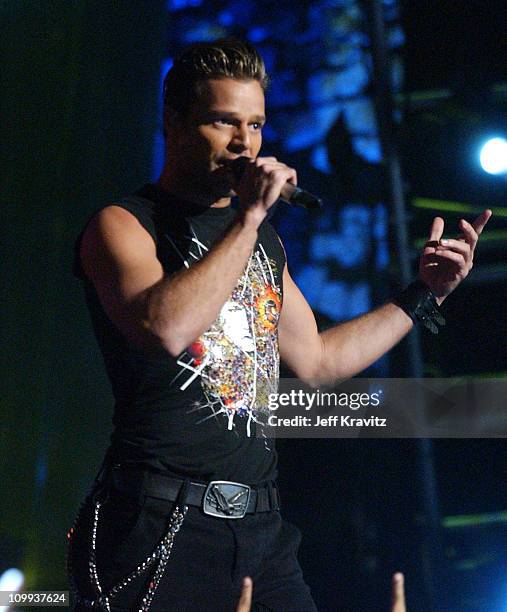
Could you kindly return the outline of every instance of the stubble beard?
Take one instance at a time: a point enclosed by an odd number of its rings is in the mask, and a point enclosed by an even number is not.
[[[197,203],[208,206],[222,199],[230,198],[236,195],[225,175],[217,174],[217,170],[212,170],[208,169],[203,173],[188,172],[181,182],[181,186],[188,195],[188,199]]]

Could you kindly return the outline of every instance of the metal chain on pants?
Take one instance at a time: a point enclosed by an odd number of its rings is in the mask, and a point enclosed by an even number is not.
[[[89,608],[106,612],[110,612],[110,600],[114,597],[126,586],[137,578],[158,561],[153,577],[149,584],[148,590],[142,599],[138,611],[142,612],[148,612],[152,603],[153,598],[161,580],[170,556],[175,536],[180,529],[188,509],[186,505],[181,512],[177,505],[172,512],[166,533],[153,552],[129,574],[114,586],[105,594],[103,594],[97,571],[96,556],[96,538],[101,502],[97,500],[94,505],[94,518],[91,537],[90,558],[88,565],[90,580],[97,597],[92,600],[87,600],[80,595],[76,586],[72,570],[70,549],[74,532],[74,527],[68,532],[69,544],[68,567],[70,584],[77,601]],[[79,521],[81,509],[76,519],[75,524]]]

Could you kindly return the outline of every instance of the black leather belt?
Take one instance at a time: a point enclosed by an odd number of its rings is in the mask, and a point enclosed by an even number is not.
[[[204,513],[217,517],[232,519],[241,518],[248,513],[267,512],[280,509],[280,500],[277,485],[272,481],[257,487],[253,487],[240,483],[229,481],[212,481],[208,483],[202,483],[179,479],[146,470],[129,469],[121,466],[112,466],[111,473],[111,478],[114,489],[133,495],[146,495],[174,502],[182,495],[181,503],[187,505],[201,507]]]

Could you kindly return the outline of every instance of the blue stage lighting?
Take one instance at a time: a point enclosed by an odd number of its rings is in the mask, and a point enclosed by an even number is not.
[[[500,137],[496,137],[488,140],[482,147],[480,153],[480,164],[484,171],[494,175],[507,174],[507,139]]]

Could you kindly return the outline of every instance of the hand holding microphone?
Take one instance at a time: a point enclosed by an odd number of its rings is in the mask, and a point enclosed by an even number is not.
[[[246,195],[247,205],[261,200],[266,211],[280,198],[288,203],[310,209],[314,209],[322,207],[322,201],[317,197],[297,187],[297,178],[296,171],[272,157],[258,158],[254,160],[246,157],[238,157],[227,164],[230,168],[238,184],[236,190],[242,201]]]

